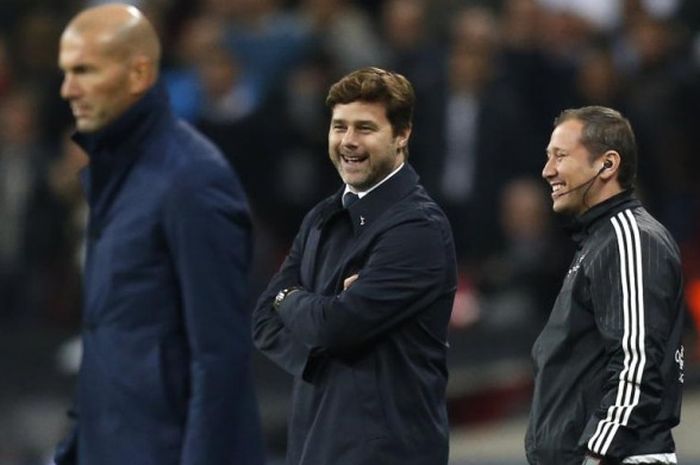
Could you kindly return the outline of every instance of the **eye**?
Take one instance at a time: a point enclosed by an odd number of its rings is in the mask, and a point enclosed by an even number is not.
[[[564,152],[557,151],[553,151],[549,152],[549,150],[546,155],[546,158],[545,163],[549,163],[553,160],[557,163],[562,162],[560,161],[568,155]]]
[[[95,71],[95,67],[85,64],[79,64],[75,66],[70,70],[74,75],[84,75]]]

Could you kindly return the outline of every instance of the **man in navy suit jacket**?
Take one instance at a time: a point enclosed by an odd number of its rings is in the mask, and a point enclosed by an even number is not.
[[[338,192],[313,208],[304,220],[286,260],[259,300],[253,316],[254,343],[261,351],[295,377],[288,438],[287,465],[445,465],[448,458],[448,423],[445,403],[447,331],[456,285],[456,268],[452,234],[446,217],[418,183],[418,176],[406,161],[414,98],[412,86],[403,76],[375,68],[368,68],[351,73],[332,86],[326,102],[332,111],[329,134],[329,155],[345,185]]]
[[[56,453],[57,464],[100,465],[259,465],[263,463],[258,413],[250,375],[250,318],[246,301],[251,236],[247,201],[237,178],[219,151],[191,127],[172,116],[164,88],[157,82],[160,45],[152,26],[136,8],[116,3],[84,10],[71,21],[61,36],[59,63],[64,73],[61,95],[69,102],[77,123],[76,141],[91,157],[83,180],[90,208],[84,290],[83,353],[76,398],[75,428]]]

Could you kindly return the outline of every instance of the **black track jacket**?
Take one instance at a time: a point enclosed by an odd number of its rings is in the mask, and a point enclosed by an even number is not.
[[[676,463],[671,428],[679,423],[683,374],[683,350],[681,343],[683,304],[681,265],[678,247],[667,230],[646,211],[630,191],[625,191],[593,207],[577,219],[574,237],[578,248],[546,326],[535,343],[532,352],[535,368],[535,386],[526,441],[527,454],[530,465],[580,465],[586,450],[608,457],[610,463]]]

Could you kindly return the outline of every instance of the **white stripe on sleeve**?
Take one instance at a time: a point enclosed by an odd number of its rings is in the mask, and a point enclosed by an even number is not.
[[[636,220],[629,209],[611,218],[617,241],[620,264],[620,277],[622,297],[623,333],[621,344],[624,354],[623,368],[620,373],[615,403],[609,407],[605,418],[599,421],[595,432],[588,442],[588,449],[600,455],[606,454],[620,426],[627,426],[633,409],[638,405],[641,394],[640,386],[646,361],[644,341],[645,337],[644,322],[643,278],[640,235]]]

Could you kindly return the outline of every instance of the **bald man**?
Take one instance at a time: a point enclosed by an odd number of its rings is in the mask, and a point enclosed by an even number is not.
[[[160,45],[153,27],[138,9],[124,4],[109,4],[84,10],[71,20],[60,38],[59,65],[65,75],[60,94],[69,102],[76,124],[75,140],[89,155],[90,163],[82,178],[90,207],[83,303],[83,352],[76,397],[74,429],[57,450],[57,465],[259,465],[263,463],[258,413],[250,373],[250,314],[246,303],[251,236],[247,202],[238,179],[217,148],[187,124],[176,119],[170,111],[166,92],[158,80]]]

